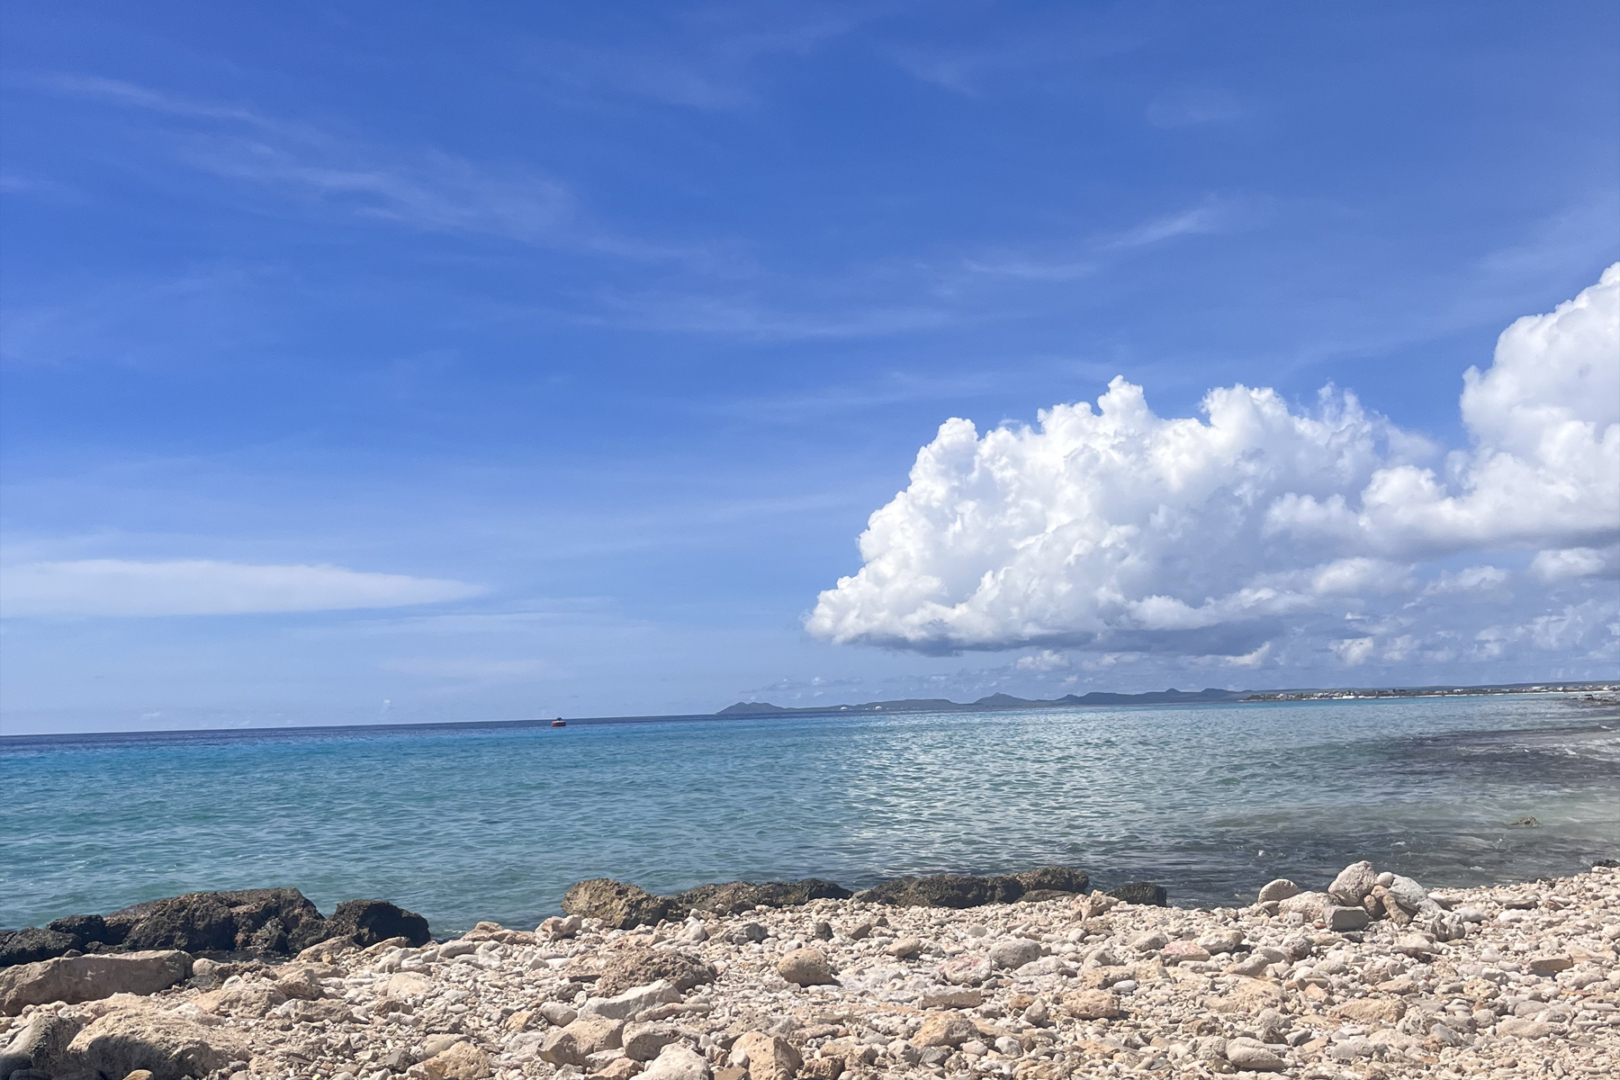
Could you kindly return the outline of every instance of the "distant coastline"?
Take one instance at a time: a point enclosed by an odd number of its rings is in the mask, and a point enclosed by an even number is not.
[[[1260,690],[1227,690],[1208,688],[1198,691],[1165,690],[1133,694],[1096,692],[1053,699],[1026,699],[999,693],[966,704],[943,699],[906,699],[809,706],[781,706],[766,702],[739,702],[712,713],[566,717],[568,724],[589,726],[768,718],[935,713],[959,713],[1188,704],[1232,704],[1343,700],[1380,700],[1533,694],[1563,694],[1606,695],[1599,702],[1620,705],[1620,681],[1613,680],[1482,685],[1373,688],[1361,687]],[[441,730],[450,731],[494,730],[551,726],[556,714],[539,717],[408,722],[242,724],[225,727],[184,727],[126,730],[0,733],[0,748],[12,750],[32,744],[142,742],[204,738],[252,738],[296,732],[306,734],[332,733],[384,735],[391,732]]]
[[[1254,690],[1237,691],[1208,688],[1198,691],[1167,690],[1132,694],[1096,692],[1053,699],[1026,699],[999,693],[963,704],[944,699],[903,699],[852,704],[787,707],[764,702],[739,702],[718,711],[716,717],[764,717],[784,715],[875,713],[970,712],[1109,706],[1333,700],[1360,700],[1546,693],[1620,693],[1620,681],[1588,682],[1524,683],[1458,687],[1453,685],[1415,687]]]

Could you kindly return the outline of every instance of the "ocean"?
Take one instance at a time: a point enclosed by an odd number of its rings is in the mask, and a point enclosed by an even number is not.
[[[0,928],[39,924],[70,913],[99,912],[185,891],[296,885],[325,912],[345,898],[387,898],[426,916],[436,933],[460,932],[483,918],[526,929],[554,912],[572,881],[607,875],[665,893],[712,881],[827,877],[853,889],[896,875],[932,872],[1008,872],[1055,863],[1086,869],[1102,888],[1140,879],[1163,883],[1179,905],[1246,904],[1264,881],[1282,875],[1316,888],[1358,857],[1435,886],[1463,886],[1567,874],[1620,851],[1620,707],[1551,695],[746,719],[700,718],[506,725],[249,730],[0,738]]]

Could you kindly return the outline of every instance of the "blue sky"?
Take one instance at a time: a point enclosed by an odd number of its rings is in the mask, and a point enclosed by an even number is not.
[[[1606,403],[1568,414],[1589,427],[1596,510],[1540,529],[1374,537],[1362,496],[1385,470],[1426,469],[1457,499],[1479,486],[1501,424],[1458,410],[1467,368],[1489,371],[1503,330],[1588,294],[1620,251],[1620,14],[1612,4],[358,4],[153,4],[7,5],[0,305],[3,370],[0,727],[17,731],[710,711],[742,697],[801,703],[901,696],[1608,677],[1620,664]],[[1273,514],[1253,527],[1267,554],[1229,581],[1191,564],[1232,558],[1207,538],[1210,503],[1114,507],[1129,548],[1162,527],[1191,541],[1128,551],[1136,577],[996,560],[1030,539],[997,515],[974,553],[916,505],[910,469],[951,417],[972,420],[980,468],[1019,471],[1050,448],[995,457],[986,432],[1042,429],[1042,409],[1100,399],[1117,375],[1141,388],[1154,418],[1200,418],[1214,388],[1272,388],[1289,422],[1322,414],[1324,385],[1353,393],[1379,448],[1344,493],[1366,528],[1318,549]],[[1037,600],[1082,585],[1092,601],[1039,613],[976,602],[973,582],[1007,571]],[[974,505],[1030,499],[1048,516],[1101,472],[1049,486],[1005,483]],[[1239,610],[1221,598],[1262,587],[1304,599]],[[856,540],[886,506],[907,539]],[[1298,478],[1264,489],[1275,507],[1318,481]],[[911,574],[858,593],[839,578],[890,573]],[[1350,585],[1278,586],[1309,571]],[[1567,464],[1536,458],[1543,488]]]

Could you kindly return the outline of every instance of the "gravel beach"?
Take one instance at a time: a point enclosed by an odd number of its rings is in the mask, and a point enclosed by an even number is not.
[[[658,1080],[925,1077],[1205,1076],[1261,1073],[1311,1078],[1620,1076],[1620,870],[1603,866],[1573,877],[1489,888],[1432,891],[1359,862],[1330,882],[1264,884],[1251,908],[1195,910],[1121,901],[1111,895],[1026,889],[1020,902],[931,908],[927,887],[837,899],[759,893],[788,907],[749,905],[747,889],[706,893],[711,908],[672,906],[615,883],[586,883],[569,907],[595,910],[516,930],[487,923],[456,940],[413,945],[402,936],[360,948],[356,934],[315,943],[289,961],[213,960],[162,949],[65,957],[0,969],[0,1079],[321,1078],[325,1080],[471,1080],[582,1076]],[[95,975],[90,964],[123,966]]]

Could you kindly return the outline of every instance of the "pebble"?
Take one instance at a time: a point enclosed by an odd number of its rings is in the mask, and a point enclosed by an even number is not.
[[[807,986],[831,984],[835,981],[826,954],[819,949],[806,947],[794,950],[783,956],[776,966],[777,973],[789,983],[801,986]]]
[[[1052,1080],[1077,1075],[1203,1080],[1235,1071],[1334,1080],[1357,1076],[1438,1080],[1586,1077],[1620,1074],[1620,871],[1606,868],[1559,880],[1435,893],[1390,874],[1382,886],[1399,908],[1423,891],[1410,919],[1373,918],[1358,932],[1332,931],[1326,883],[1290,914],[1290,896],[1242,910],[1201,911],[1070,898],[968,909],[889,908],[858,901],[817,900],[799,908],[759,909],[622,932],[585,918],[567,937],[536,933],[497,942],[498,928],[429,947],[337,952],[328,966],[237,964],[217,987],[184,983],[143,999],[145,1007],[250,1040],[252,1053],[220,1075],[266,1080],[349,1074],[355,1080],[421,1080],[462,1075],[502,1080],[743,1080],[838,1077],[967,1080]],[[41,1015],[83,1024],[108,1003],[25,1005],[0,1039],[23,1038]],[[1455,917],[1462,934],[1450,939],[1427,928],[1437,911]]]
[[[1299,894],[1301,891],[1298,885],[1289,879],[1280,878],[1273,880],[1262,887],[1257,896],[1257,902],[1262,903],[1279,902]]]
[[[1279,1071],[1287,1067],[1284,1059],[1263,1043],[1255,1039],[1242,1037],[1238,1037],[1226,1041],[1225,1056],[1232,1065],[1239,1069],[1251,1071]]]
[[[989,956],[992,966],[999,968],[1016,969],[1039,958],[1041,954],[1040,943],[1026,938],[1008,937],[996,941],[989,947]]]

